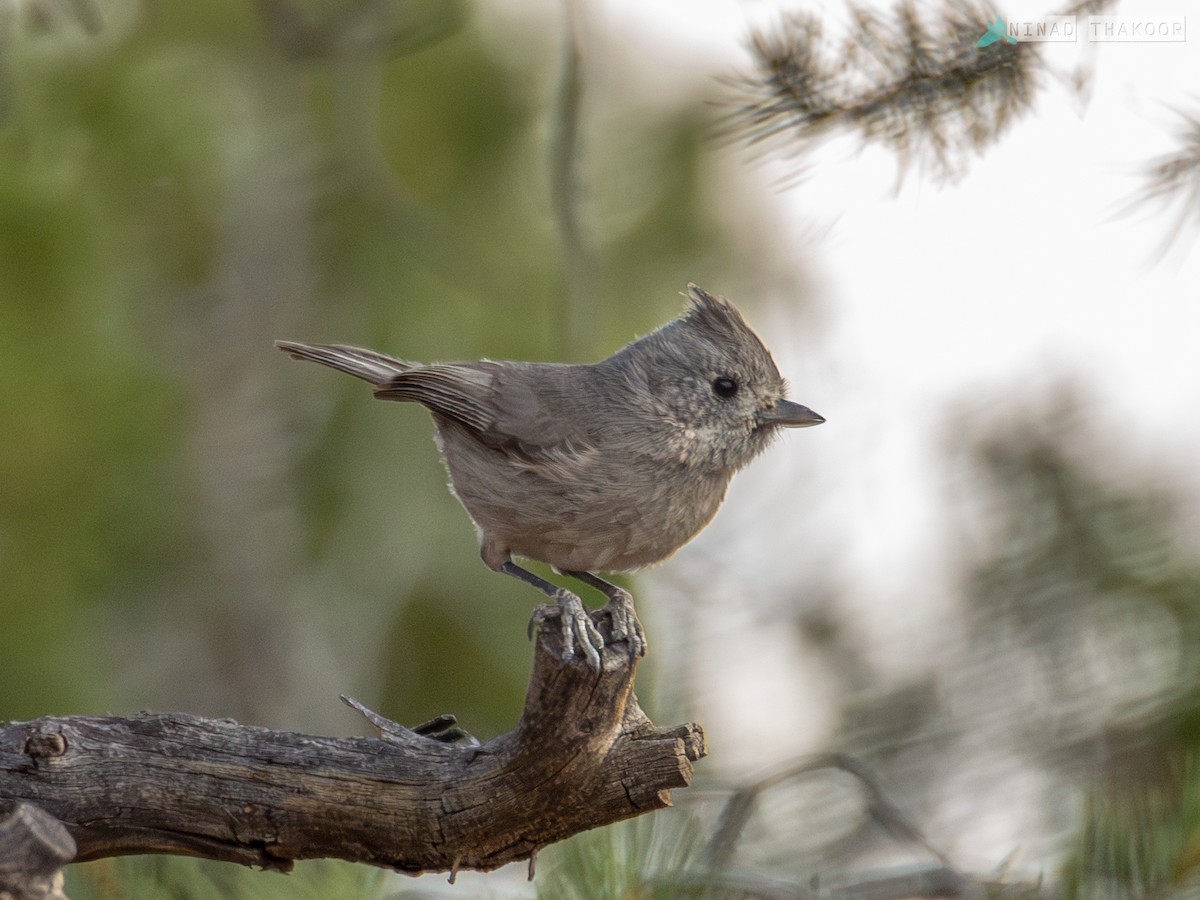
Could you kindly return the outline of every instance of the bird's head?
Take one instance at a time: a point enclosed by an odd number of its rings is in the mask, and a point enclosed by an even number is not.
[[[686,463],[719,469],[737,470],[750,462],[766,445],[779,428],[812,426],[825,420],[808,408],[786,399],[786,384],[767,349],[727,298],[713,296],[692,283],[688,289],[689,306],[681,316],[623,349],[608,361],[635,367],[652,397],[653,408],[665,426],[664,438],[670,454]]]

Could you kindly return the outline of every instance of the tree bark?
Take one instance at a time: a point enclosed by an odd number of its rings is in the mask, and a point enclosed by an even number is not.
[[[670,789],[690,784],[693,763],[705,754],[703,732],[697,724],[657,730],[638,705],[632,689],[636,663],[621,644],[603,649],[599,673],[577,658],[563,662],[558,628],[540,630],[522,718],[514,730],[481,746],[475,741],[447,743],[454,719],[448,716],[413,731],[347,700],[377,727],[377,738],[335,738],[300,735],[177,713],[117,717],[85,716],[51,717],[0,726],[0,797],[36,805],[60,823],[77,847],[75,862],[135,853],[174,853],[287,871],[297,859],[327,857],[374,864],[413,874],[429,871],[486,870],[534,857],[538,849],[575,833],[670,805]],[[9,860],[14,844],[0,830],[0,859]]]

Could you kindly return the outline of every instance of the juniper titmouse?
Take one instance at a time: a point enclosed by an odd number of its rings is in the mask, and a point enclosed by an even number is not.
[[[598,363],[577,365],[488,361],[423,365],[348,346],[276,342],[281,350],[343,371],[374,384],[376,398],[419,402],[432,412],[439,446],[455,493],[477,526],[483,561],[492,569],[520,578],[548,595],[558,606],[540,607],[534,618],[561,617],[565,658],[580,652],[596,667],[603,641],[578,596],[515,564],[513,556],[535,559],[606,594],[613,641],[627,641],[632,655],[643,655],[646,643],[629,593],[592,573],[636,569],[665,559],[702,529],[716,513],[732,475],[761,452],[779,427],[811,426],[825,421],[818,413],[784,398],[785,385],[769,352],[726,298],[712,296],[694,284],[688,286],[689,304],[684,314]]]

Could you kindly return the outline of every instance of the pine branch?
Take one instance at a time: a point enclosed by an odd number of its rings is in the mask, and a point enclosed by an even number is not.
[[[1011,44],[1002,40],[985,47],[975,46],[987,23],[996,17],[982,7],[962,0],[943,5],[936,25],[921,17],[912,1],[905,0],[885,16],[862,7],[851,6],[852,30],[839,47],[826,40],[817,17],[803,13],[790,16],[774,31],[753,36],[754,72],[731,82],[739,94],[727,130],[754,144],[786,138],[788,149],[802,152],[836,133],[857,133],[863,143],[882,143],[897,153],[902,173],[916,162],[944,181],[963,176],[970,156],[992,145],[1032,104],[1043,63],[1036,44]]]
[[[1168,246],[1190,223],[1193,227],[1200,224],[1200,110],[1189,113],[1178,111],[1182,122],[1177,131],[1177,150],[1149,161],[1144,170],[1145,185],[1135,198],[1136,203],[1178,209],[1166,238]]]

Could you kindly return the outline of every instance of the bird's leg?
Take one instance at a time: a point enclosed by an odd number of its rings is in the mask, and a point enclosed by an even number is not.
[[[499,567],[499,571],[517,578],[538,589],[553,601],[555,605],[541,605],[535,609],[530,621],[530,630],[548,619],[557,618],[561,619],[564,661],[571,660],[577,648],[593,668],[599,670],[601,666],[599,652],[604,646],[604,642],[578,596],[571,592],[548,581],[510,561],[506,561]]]
[[[646,651],[646,642],[644,631],[635,611],[632,595],[626,590],[587,571],[564,571],[563,574],[578,580],[601,592],[608,598],[608,602],[599,612],[608,616],[612,624],[613,641],[627,641],[629,645],[630,657],[637,658],[644,656]]]

